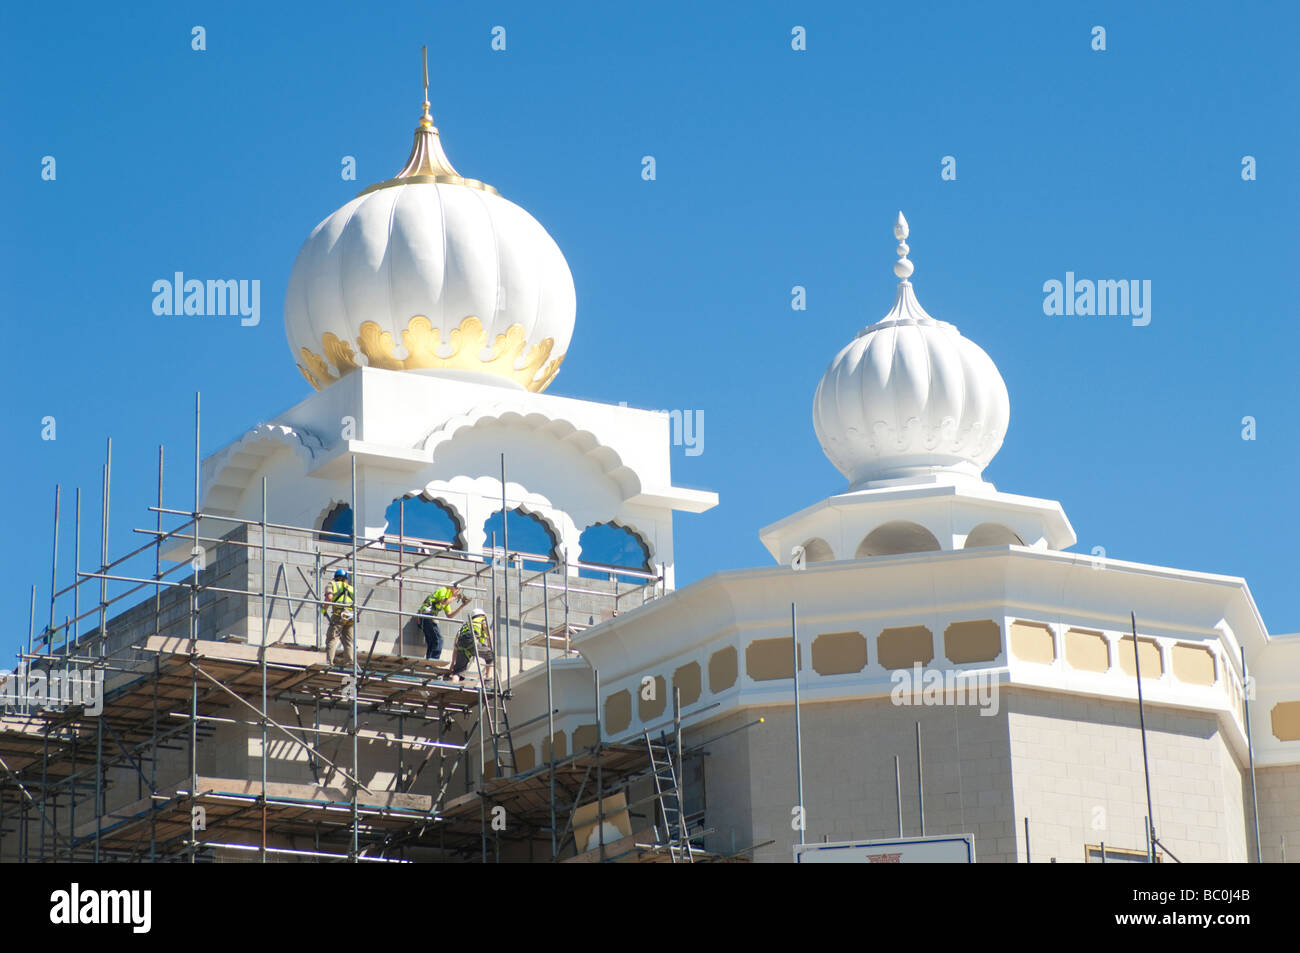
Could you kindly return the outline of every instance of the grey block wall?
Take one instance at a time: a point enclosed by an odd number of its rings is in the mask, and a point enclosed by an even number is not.
[[[915,724],[921,722],[927,833],[974,833],[979,861],[1012,861],[1016,850],[1006,712],[987,718],[971,707],[900,707],[885,698],[802,704],[801,714],[806,842],[893,838],[899,833],[893,755],[901,756],[903,835],[920,834],[920,811],[917,802]],[[763,716],[765,722],[729,736],[712,747],[705,767],[710,827],[716,830],[706,845],[712,850],[730,853],[733,837],[739,848],[774,840],[752,854],[757,862],[791,862],[798,837],[791,813],[797,802],[793,706],[750,708],[695,730],[709,737]]]
[[[1033,862],[1083,862],[1085,844],[1144,850],[1145,789],[1136,705],[1003,688],[997,715],[984,716],[970,706],[896,707],[887,699],[806,703],[801,708],[806,841],[876,839],[898,836],[893,755],[901,757],[903,835],[920,834],[915,725],[921,723],[926,833],[974,833],[979,862],[1024,862],[1026,816]],[[1243,770],[1209,714],[1150,707],[1146,716],[1157,833],[1180,859],[1187,862],[1244,861],[1254,852],[1247,844],[1248,787],[1243,789]],[[789,862],[798,836],[790,813],[797,802],[793,711],[787,706],[746,709],[696,729],[707,736],[724,732],[761,716],[766,720],[716,743],[707,762],[710,849],[727,854],[732,847],[774,841],[753,854],[756,861]],[[1261,826],[1276,858],[1283,828],[1300,855],[1300,771],[1274,769],[1261,772]]]
[[[1256,767],[1256,783],[1259,809],[1260,849],[1263,862],[1270,863],[1285,861],[1291,863],[1300,862],[1300,765]],[[1246,799],[1251,797],[1247,781]],[[1253,839],[1253,823],[1250,833]]]

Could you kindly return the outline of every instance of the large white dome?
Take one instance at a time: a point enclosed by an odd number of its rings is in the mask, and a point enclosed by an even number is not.
[[[573,279],[564,257],[550,235],[530,214],[481,182],[461,177],[450,165],[426,110],[407,166],[393,179],[366,190],[321,222],[305,241],[293,268],[286,297],[285,324],[289,346],[301,371],[312,385],[322,389],[361,365],[459,377],[541,392],[556,375],[572,337],[576,308]]]
[[[912,271],[906,247],[907,225],[901,214],[895,229],[901,258],[895,269],[901,281],[893,308],[881,321],[865,329],[833,359],[818,386],[813,405],[813,425],[824,453],[855,487],[878,482],[934,477],[938,472],[975,480],[1001,447],[1009,421],[1009,399],[1005,384],[992,359],[978,346],[961,335],[953,325],[934,319],[919,305],[908,279]]]

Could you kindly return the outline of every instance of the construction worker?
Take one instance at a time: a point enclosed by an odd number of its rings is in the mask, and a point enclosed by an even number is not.
[[[470,599],[455,585],[451,587],[440,587],[428,595],[421,606],[417,617],[425,638],[427,651],[426,659],[441,659],[443,641],[436,617],[453,618]]]
[[[486,613],[476,608],[471,614],[470,620],[461,626],[458,634],[451,672],[449,678],[457,678],[463,682],[465,678],[463,673],[470,665],[476,654],[482,667],[481,675],[485,685],[492,679],[494,656],[492,648],[492,635]]]
[[[334,573],[333,580],[324,595],[325,604],[321,608],[323,613],[329,621],[325,650],[327,664],[334,666],[334,651],[336,642],[342,642],[342,654],[340,665],[352,666],[354,603],[355,596],[347,571],[340,569]]]

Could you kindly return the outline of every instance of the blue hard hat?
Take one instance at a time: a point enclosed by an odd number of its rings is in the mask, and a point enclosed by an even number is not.
[[[346,570],[338,569],[334,574],[334,579],[347,579],[349,574]]]

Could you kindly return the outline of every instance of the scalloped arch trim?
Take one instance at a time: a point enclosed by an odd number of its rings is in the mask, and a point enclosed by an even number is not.
[[[524,412],[495,405],[473,409],[467,413],[450,419],[431,432],[420,445],[420,449],[435,455],[437,446],[452,441],[463,430],[490,426],[494,424],[521,425],[538,433],[547,433],[593,460],[607,477],[618,486],[625,499],[637,495],[641,490],[640,478],[633,469],[624,464],[618,452],[605,444],[591,431],[581,428],[565,418],[534,411]]]

